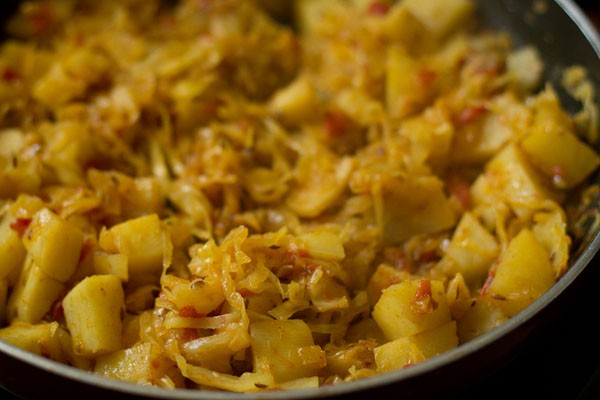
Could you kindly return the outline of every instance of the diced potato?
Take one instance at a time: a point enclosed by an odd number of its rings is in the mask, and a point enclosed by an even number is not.
[[[21,161],[14,167],[11,163],[4,169],[2,157],[0,159],[0,183],[0,199],[9,198],[13,198],[21,194],[37,192],[41,185],[41,164],[34,161]]]
[[[457,331],[460,343],[464,343],[477,337],[503,324],[508,318],[491,300],[490,296],[478,296],[472,300],[470,306],[462,317],[457,322]]]
[[[128,260],[126,255],[122,254],[111,254],[100,251],[96,251],[93,256],[93,262],[95,274],[101,275],[104,274],[115,275],[119,277],[123,282],[127,282],[128,278]]]
[[[287,86],[276,92],[270,102],[269,107],[275,114],[281,117],[284,122],[295,124],[307,121],[315,117],[315,110],[319,106],[315,88],[309,79],[305,77],[300,77]]]
[[[21,130],[12,128],[5,128],[0,130],[0,160],[3,157],[8,158],[7,159],[15,156],[27,145],[24,133]]]
[[[6,279],[10,284],[10,286],[14,286],[21,270],[26,256],[26,250],[18,233],[10,227],[11,219],[5,216],[0,223],[0,280]]]
[[[58,299],[65,289],[65,284],[49,277],[38,265],[34,263],[32,258],[28,256],[18,282],[11,294],[8,303],[8,317],[9,321],[18,320],[33,323],[39,322],[51,309],[54,302]]]
[[[404,337],[392,341],[377,347],[374,350],[375,360],[378,372],[387,372],[417,364],[425,360],[426,358],[414,343],[408,337]]]
[[[388,341],[381,330],[381,329],[374,319],[370,318],[366,318],[349,327],[346,335],[346,339],[350,342],[355,342],[359,340],[365,339],[372,339],[378,344],[382,344]]]
[[[566,218],[561,211],[557,210],[553,212],[541,212],[534,215],[534,224],[532,230],[538,242],[544,246],[548,253],[557,278],[561,276],[567,270],[571,246],[571,238],[567,232]]]
[[[319,369],[323,368],[326,363],[326,356],[324,351],[314,343],[311,331],[304,321],[298,320],[273,320],[267,321],[254,322],[250,327],[255,372],[269,371],[273,376],[276,382],[284,382],[296,379],[317,375]]]
[[[330,375],[337,375],[341,377],[346,377],[351,368],[359,369],[366,368],[373,368],[375,365],[374,353],[373,351],[376,344],[375,340],[362,340],[340,348],[336,346],[326,346],[327,358],[327,362],[326,373]]]
[[[531,106],[534,116],[533,125],[528,129],[528,133],[521,142],[521,147],[531,163],[549,177],[556,188],[567,189],[573,188],[587,178],[600,164],[600,157],[593,149],[583,142],[574,134],[575,128],[573,120],[561,106],[559,98],[553,89],[547,88],[534,99]]]
[[[310,151],[305,152],[297,163],[296,182],[291,188],[286,200],[287,206],[301,217],[316,217],[333,205],[345,189],[354,165],[352,158],[348,157],[340,158],[322,146],[308,142],[307,150],[311,147]]]
[[[452,151],[449,156],[453,162],[466,163],[474,163],[485,162],[493,156],[514,137],[518,134],[520,127],[519,122],[528,118],[528,111],[514,95],[504,95],[495,98],[489,103],[472,106],[464,110],[462,114],[468,114],[471,109],[476,116],[478,112],[483,114],[468,123],[459,124],[455,135]],[[483,111],[476,111],[481,107]]]
[[[323,230],[319,230],[300,235],[298,237],[304,244],[306,250],[310,253],[311,257],[328,260],[340,261],[345,258],[345,253],[343,243],[341,237],[333,232]]]
[[[451,150],[454,137],[454,129],[448,115],[441,108],[431,107],[420,115],[409,119],[403,123],[401,131],[403,135],[409,138],[413,144],[414,152],[419,154],[414,158],[424,162],[431,158],[436,159],[448,156],[448,152]]]
[[[364,91],[356,88],[349,88],[340,92],[335,99],[335,104],[340,111],[361,126],[367,126],[375,124],[382,120],[384,113],[383,105],[378,99],[374,98]]]
[[[548,252],[536,238],[530,229],[522,229],[510,242],[506,250],[502,253],[492,281],[489,287],[488,293],[498,307],[509,317],[513,316],[525,308],[551,287],[555,281],[555,272],[550,260]]]
[[[436,38],[440,38],[450,33],[461,26],[466,19],[472,14],[475,8],[473,2],[469,0],[446,0],[442,1],[436,0],[404,0],[403,3],[408,9]]]
[[[398,284],[393,285],[384,290],[379,300],[375,305],[372,313],[373,317],[389,341],[415,334],[438,327],[450,321],[450,313],[443,283],[437,280],[420,279],[420,280],[404,281]]]
[[[412,114],[421,109],[429,102],[435,88],[435,72],[432,71],[411,55],[402,46],[390,46],[387,51],[386,62],[386,76],[385,97],[388,112],[394,117],[398,118],[402,118]]]
[[[435,328],[421,332],[408,338],[421,352],[425,358],[430,358],[438,355],[458,346],[457,326],[456,321],[452,321]]]
[[[383,229],[383,243],[388,244],[397,244],[416,235],[438,232],[452,227],[457,220],[452,206],[443,189],[443,183],[437,178],[426,176],[417,178],[410,177],[391,178],[382,184],[382,209],[376,209],[378,222]]]
[[[487,276],[489,268],[499,254],[500,248],[494,236],[485,228],[480,223],[471,213],[466,212],[461,219],[454,233],[444,256],[438,265],[441,268],[450,275],[460,273],[468,284],[473,286],[477,284],[481,284]]]
[[[170,379],[180,384],[176,387],[183,387],[183,378],[180,373],[176,373],[175,363],[164,355],[158,345],[148,342],[140,342],[126,349],[119,350],[115,352],[97,357],[95,365],[94,372],[100,375],[110,378],[139,384],[152,385],[158,385],[161,379],[168,375]]]
[[[583,142],[573,132],[557,127],[548,128],[544,123],[533,126],[528,135],[521,141],[520,145],[530,162],[551,179],[555,187],[562,189],[571,189],[585,180],[600,164],[600,156],[589,146]]]
[[[122,342],[122,315],[124,311],[124,294],[121,279],[114,275],[97,275],[86,278],[75,286],[65,297],[62,302],[67,326],[72,335],[75,352],[79,354],[93,356],[109,353],[120,349]]]
[[[128,272],[130,278],[147,276],[158,277],[162,271],[165,242],[165,233],[160,220],[156,214],[152,214],[123,222],[101,232],[99,240],[100,247],[104,250],[110,253],[117,253],[125,255],[128,260]]]
[[[383,30],[385,37],[394,41],[399,42],[412,49],[420,45],[421,47],[426,44],[427,35],[427,31],[424,25],[409,10],[403,2],[395,2],[386,15],[383,24]]]
[[[403,271],[386,264],[380,264],[371,277],[367,286],[367,293],[371,304],[376,304],[384,290],[390,286],[411,278],[411,274],[407,271]]]
[[[32,353],[52,359],[61,362],[66,362],[67,358],[61,343],[58,332],[61,328],[57,322],[33,324],[25,322],[16,322],[7,327],[0,329],[0,339]]]
[[[77,227],[57,215],[48,209],[42,209],[34,215],[23,241],[34,261],[49,277],[60,282],[66,282],[71,276],[75,270],[79,260],[84,239],[82,231]]]
[[[488,162],[485,169],[486,178],[491,187],[500,194],[501,198],[509,204],[518,215],[525,215],[545,200],[561,201],[561,196],[544,183],[548,181],[538,173],[529,163],[520,148],[513,144],[509,144]]]

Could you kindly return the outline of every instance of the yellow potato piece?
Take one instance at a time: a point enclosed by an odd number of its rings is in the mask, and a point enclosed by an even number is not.
[[[488,293],[498,307],[509,317],[513,316],[528,306],[551,287],[555,281],[555,272],[546,249],[541,245],[530,229],[523,229],[510,242],[506,250],[501,254],[499,263],[495,271],[494,277],[489,287]]]
[[[120,349],[122,342],[122,316],[124,312],[124,293],[121,280],[117,275],[94,275],[83,280],[72,289],[63,300],[64,313],[67,326],[72,336],[74,348],[77,354],[93,356],[109,353]]]
[[[389,287],[383,291],[379,301],[375,304],[372,315],[388,340],[393,340],[415,334],[438,327],[450,321],[450,312],[442,281],[421,279],[419,280],[407,280]]]

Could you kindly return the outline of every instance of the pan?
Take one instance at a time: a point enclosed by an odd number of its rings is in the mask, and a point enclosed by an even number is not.
[[[372,396],[414,398],[427,398],[437,395],[453,398],[459,398],[466,387],[482,381],[505,366],[524,348],[531,344],[540,334],[572,305],[583,288],[588,288],[594,269],[600,261],[600,236],[598,225],[600,198],[591,198],[581,214],[581,234],[576,239],[575,258],[570,268],[553,287],[527,308],[499,327],[455,349],[412,367],[357,381],[313,389],[304,389],[282,393],[272,392],[239,395],[234,393],[178,390],[170,391],[152,387],[145,387],[103,378],[39,357],[0,341],[0,386],[22,398],[69,398],[73,396],[90,399],[215,399],[219,400],[246,399],[319,399],[332,398],[357,399]],[[597,91],[600,90],[600,37],[579,6],[594,7],[595,1],[583,1],[579,4],[571,0],[476,0],[481,26],[508,30],[516,45],[532,44],[538,48],[546,66],[545,78],[559,88],[562,72],[566,67],[577,64],[586,68]],[[565,93],[558,91],[568,111],[576,112],[580,106]],[[1,16],[6,17],[18,5],[17,1],[3,2]],[[600,174],[591,179],[600,184]]]

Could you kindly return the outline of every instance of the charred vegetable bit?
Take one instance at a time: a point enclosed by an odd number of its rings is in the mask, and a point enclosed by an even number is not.
[[[595,206],[568,211],[567,200],[582,192],[585,205],[597,202],[598,188],[587,184],[600,165],[593,139],[598,137],[594,93],[580,67],[568,70],[564,81],[584,107],[574,116],[564,111],[554,86],[542,81],[545,66],[533,46],[515,46],[503,31],[475,31],[475,3],[470,0],[143,0],[24,1],[6,25],[6,37],[0,46],[0,339],[43,357],[113,379],[171,389],[252,392],[311,388],[357,380],[418,364],[489,332],[529,306],[567,271],[579,242],[573,234],[598,220]]]

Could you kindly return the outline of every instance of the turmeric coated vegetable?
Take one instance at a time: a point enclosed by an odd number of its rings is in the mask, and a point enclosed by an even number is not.
[[[506,33],[475,30],[475,5],[469,0],[260,0],[124,0],[25,1],[6,25],[7,36],[0,46],[0,338],[38,355],[113,379],[168,388],[246,392],[308,388],[366,378],[426,361],[488,332],[523,310],[551,287],[570,267],[573,242],[565,201],[585,185],[600,164],[593,142],[596,120],[566,113],[552,85],[543,81],[544,64],[533,46],[515,47]],[[570,86],[584,87],[580,69]]]

